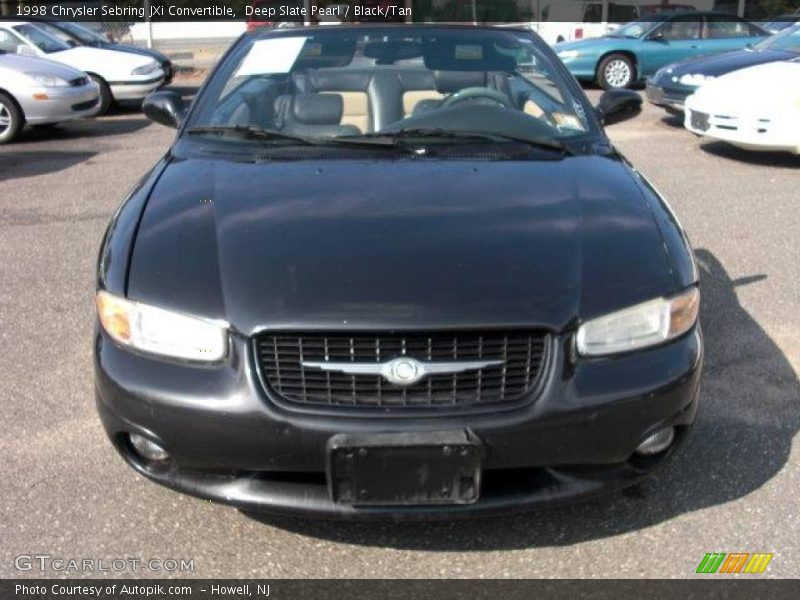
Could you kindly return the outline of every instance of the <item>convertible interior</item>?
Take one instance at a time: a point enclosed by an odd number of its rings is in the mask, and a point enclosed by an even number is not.
[[[431,128],[437,127],[437,113],[443,109],[481,105],[510,110],[537,123],[536,127],[583,129],[572,105],[565,107],[558,87],[548,73],[537,70],[536,60],[529,53],[524,62],[518,63],[518,50],[498,48],[495,42],[484,45],[445,40],[416,40],[374,41],[354,39],[344,43],[307,42],[288,73],[249,73],[239,76],[235,73],[223,91],[211,119],[213,125],[252,126],[307,137],[355,136],[398,129],[405,123]],[[466,121],[461,129],[471,131],[469,111],[460,111]]]

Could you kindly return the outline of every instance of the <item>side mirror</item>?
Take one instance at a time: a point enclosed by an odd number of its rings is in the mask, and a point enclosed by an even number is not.
[[[186,112],[186,106],[181,96],[177,93],[173,91],[156,91],[145,98],[142,107],[144,114],[151,120],[162,125],[173,128],[177,128],[181,125]]]
[[[647,38],[648,40],[661,42],[665,41],[664,34],[662,31],[656,31]]]
[[[66,39],[66,44],[72,48],[78,47],[80,45],[76,41],[72,39],[68,39],[67,41]]]
[[[25,56],[34,57],[38,56],[37,52],[32,47],[22,44],[17,47],[16,53],[21,56]]]
[[[604,92],[600,98],[595,110],[599,118],[604,125],[609,125],[626,120],[633,117],[641,111],[642,101],[640,94],[631,90],[623,89],[615,89]]]

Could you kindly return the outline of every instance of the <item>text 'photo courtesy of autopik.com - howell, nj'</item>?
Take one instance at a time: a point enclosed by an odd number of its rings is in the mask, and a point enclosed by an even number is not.
[[[0,401],[5,419],[0,438],[0,600],[244,599],[454,599],[657,598],[784,599],[800,595],[800,286],[800,0],[0,0]]]

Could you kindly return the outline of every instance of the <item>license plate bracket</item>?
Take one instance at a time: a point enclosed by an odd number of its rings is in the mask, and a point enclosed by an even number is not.
[[[394,506],[471,504],[479,500],[483,451],[481,443],[466,431],[452,432],[377,434],[342,434],[332,437],[328,445],[328,487],[332,500],[337,503],[359,506]]]

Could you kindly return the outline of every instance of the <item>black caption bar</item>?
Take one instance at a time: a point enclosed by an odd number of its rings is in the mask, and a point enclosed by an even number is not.
[[[373,600],[377,598],[388,600],[485,600],[548,600],[567,597],[582,598],[612,598],[616,600],[655,598],[662,600],[685,600],[689,598],[741,600],[771,599],[776,600],[800,598],[800,580],[759,580],[727,579],[716,577],[712,579],[680,580],[437,580],[185,580],[0,580],[0,597],[4,600],[130,600],[135,599],[172,600],[248,599],[293,600]]]
[[[247,21],[275,23],[288,22],[316,23],[323,22],[399,22],[528,23],[537,22],[618,23],[659,13],[694,8],[705,11],[712,3],[716,10],[740,15],[753,20],[767,19],[771,16],[792,12],[800,6],[800,0],[748,0],[710,3],[706,0],[598,0],[583,2],[579,0],[77,0],[0,0],[0,18],[35,19],[51,19],[75,21],[133,22],[150,21]]]

